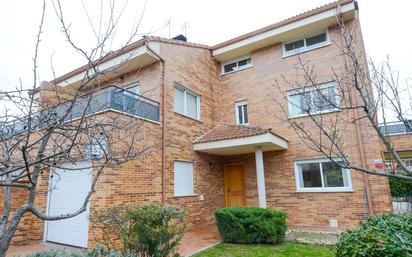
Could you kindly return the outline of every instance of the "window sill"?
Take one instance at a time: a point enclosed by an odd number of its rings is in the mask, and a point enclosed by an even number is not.
[[[322,111],[314,113],[308,114],[301,114],[287,117],[290,119],[295,119],[299,118],[308,117],[311,115],[320,115],[332,113],[339,112],[341,111],[338,109],[331,109],[333,110]]]
[[[191,194],[187,195],[174,195],[173,198],[177,198],[192,197],[196,197],[199,195],[195,194]]]
[[[250,65],[246,66],[236,70],[224,73],[219,74],[222,76],[223,76],[225,75],[234,73],[240,71],[248,69],[252,67],[253,67],[253,65]]]
[[[175,111],[174,113],[185,118],[187,118],[200,123],[203,123],[203,121],[192,117],[186,115]]]
[[[308,52],[314,50],[318,49],[332,45],[332,42],[326,42],[326,43],[315,46],[305,49],[304,50],[292,53],[287,53],[283,52],[282,59],[293,56]]]
[[[296,192],[301,193],[333,193],[350,192],[354,192],[353,188],[332,188],[328,189],[326,188],[316,188],[310,189],[308,188],[304,189],[300,188],[302,189],[297,189]]]

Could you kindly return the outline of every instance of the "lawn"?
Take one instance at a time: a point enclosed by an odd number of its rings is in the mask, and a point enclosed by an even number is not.
[[[309,257],[334,257],[334,252],[333,247],[323,246],[306,245],[302,244],[294,243],[284,243],[276,246],[268,245],[249,245],[229,244],[223,243],[202,252],[193,256],[198,257],[265,257],[302,257],[300,256]]]

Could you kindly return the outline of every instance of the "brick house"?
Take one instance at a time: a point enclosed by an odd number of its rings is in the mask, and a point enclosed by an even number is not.
[[[383,123],[380,128],[383,133],[387,134],[389,140],[391,141],[398,153],[401,158],[405,163],[407,167],[412,167],[412,138],[411,134],[412,132],[408,126],[403,123],[395,122],[391,122],[384,125]],[[397,168],[397,164],[393,157],[391,153],[384,147],[384,151],[383,153],[384,159],[386,163],[386,167],[391,170]]]
[[[357,2],[350,0],[343,0],[326,5],[211,47],[187,42],[183,40],[146,37],[132,44],[122,52],[115,52],[108,56],[102,66],[109,68],[127,55],[131,58],[119,70],[106,72],[104,85],[96,93],[109,96],[115,92],[114,85],[140,96],[132,100],[140,103],[138,108],[131,111],[105,97],[104,107],[94,111],[98,115],[103,112],[118,112],[144,120],[142,132],[148,142],[160,146],[143,157],[116,168],[106,168],[90,203],[91,210],[127,203],[153,203],[175,205],[188,211],[188,220],[192,226],[213,223],[215,209],[227,206],[255,206],[286,210],[289,228],[325,230],[353,228],[368,215],[392,211],[390,191],[386,178],[366,175],[355,171],[342,170],[307,148],[287,124],[275,117],[282,111],[275,101],[274,81],[281,81],[282,76],[295,78],[296,48],[300,49],[300,55],[312,61],[325,87],[332,87],[330,67],[340,67],[346,63],[336,44],[336,12],[340,12],[348,26],[354,26],[361,39]],[[95,243],[93,231],[87,223],[87,212],[72,219],[55,222],[43,222],[28,215],[22,222],[15,239],[16,243],[42,240],[84,247],[91,246]],[[380,159],[382,148],[378,138],[367,124],[345,127],[346,148],[352,160],[373,167],[375,159]],[[38,206],[49,212],[64,211],[70,201],[77,201],[71,190],[90,181],[89,175],[80,174],[74,182],[58,189],[63,198],[56,193],[46,194],[46,180],[43,189],[39,191]],[[82,67],[49,82],[63,87],[76,86],[88,68]],[[291,118],[306,120],[298,111],[290,109]],[[282,91],[287,92],[291,90],[286,83],[279,82]],[[362,41],[358,51],[365,52]],[[56,206],[64,198],[64,205]]]

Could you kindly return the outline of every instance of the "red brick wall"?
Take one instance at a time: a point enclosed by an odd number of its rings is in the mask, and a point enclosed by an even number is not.
[[[244,163],[246,175],[246,205],[251,206],[258,206],[254,154],[225,157],[220,157],[194,152],[192,142],[220,122],[235,124],[234,103],[243,99],[248,101],[250,125],[272,128],[274,132],[289,140],[289,150],[264,153],[264,160],[268,208],[281,209],[287,212],[289,225],[327,227],[330,219],[337,219],[340,227],[356,227],[365,213],[364,191],[365,183],[362,173],[351,171],[353,192],[329,193],[306,193],[296,192],[294,161],[300,159],[322,157],[309,149],[283,120],[280,107],[276,102],[286,103],[281,94],[291,88],[282,80],[282,75],[291,80],[302,80],[295,68],[297,56],[282,58],[281,44],[277,44],[252,52],[253,67],[244,70],[221,76],[220,67],[213,59],[210,51],[206,49],[166,43],[160,43],[160,55],[163,60],[144,69],[124,74],[123,84],[138,80],[141,87],[142,94],[161,103],[163,79],[166,98],[165,114],[166,128],[166,203],[179,206],[189,212],[188,221],[195,226],[214,222],[213,214],[216,209],[225,206],[224,191],[223,166],[230,163]],[[115,204],[161,202],[162,182],[162,120],[160,124],[145,122],[141,132],[145,142],[156,146],[147,155],[118,167],[105,169],[91,202],[91,210],[109,207]],[[313,64],[320,81],[331,81],[331,67],[341,69],[345,61],[334,44],[302,54],[302,58]],[[195,120],[175,113],[173,109],[173,98],[174,86],[176,82],[201,96],[201,119]],[[184,197],[174,197],[174,177],[173,164],[174,160],[194,161],[194,196]],[[391,202],[387,180],[381,177],[369,176],[370,187],[374,210],[378,213],[391,211]],[[346,153],[353,162],[361,164],[359,143],[356,137],[356,127],[348,122],[353,115],[350,111],[341,114]],[[373,160],[381,158],[381,147],[378,139],[366,122],[361,124],[362,138],[366,161],[369,167],[373,167]],[[19,235],[24,235],[28,229],[27,240],[41,240],[43,235],[43,222],[31,218],[31,222],[23,222]],[[39,192],[38,206],[44,210],[46,206],[46,189],[47,174]],[[300,118],[311,130],[315,129],[307,118]],[[89,234],[90,241],[89,246],[95,244],[91,228]],[[117,83],[117,79],[106,83]],[[200,196],[204,196],[204,200],[200,200]]]

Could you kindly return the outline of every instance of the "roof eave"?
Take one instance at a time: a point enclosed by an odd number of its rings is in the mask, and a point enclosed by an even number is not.
[[[302,36],[308,34],[325,29],[333,25],[337,24],[336,16],[337,12],[337,6],[340,6],[340,11],[345,21],[351,20],[355,18],[356,2],[354,1],[342,1],[330,6],[324,10],[322,9],[306,13],[268,27],[261,31],[259,30],[254,33],[247,34],[212,47],[212,56],[218,61],[222,62],[251,53],[251,52],[261,48],[281,42],[292,40]]]

